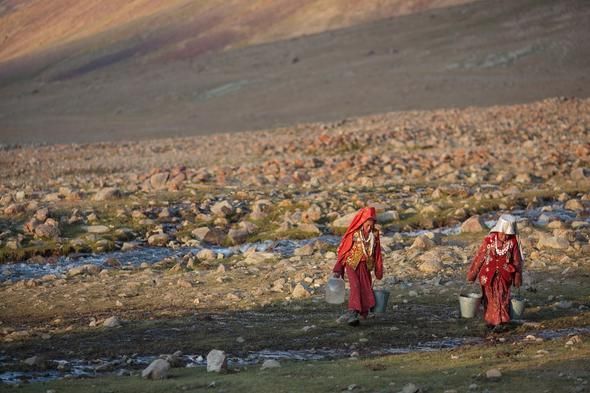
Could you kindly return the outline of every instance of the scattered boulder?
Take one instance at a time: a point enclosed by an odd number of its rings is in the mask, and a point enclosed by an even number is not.
[[[213,349],[208,353],[207,358],[207,372],[221,372],[227,370],[227,357],[224,351]]]
[[[294,299],[300,299],[307,298],[311,296],[311,293],[307,286],[301,283],[298,283],[293,290],[292,295]]]
[[[420,236],[416,237],[413,243],[410,247],[410,248],[415,249],[419,249],[426,250],[430,249],[435,246],[435,242],[431,239],[428,237],[424,235],[418,235]]]
[[[247,239],[249,235],[249,233],[246,229],[238,228],[233,228],[229,230],[228,235],[227,235],[230,242],[235,245],[244,243]]]
[[[577,211],[583,211],[585,208],[583,204],[580,200],[576,199],[570,199],[565,203],[564,208],[568,210]]]
[[[233,207],[228,201],[224,200],[214,204],[211,208],[212,213],[219,216],[226,217],[231,214],[233,213]]]
[[[216,252],[210,249],[204,248],[205,249],[201,249],[197,254],[197,258],[200,260],[212,260],[216,259],[217,255]]]
[[[502,373],[498,369],[494,368],[486,371],[486,378],[489,379],[498,379],[502,377]]]
[[[537,244],[537,248],[542,249],[561,249],[561,250],[569,248],[569,243],[566,238],[544,235],[542,235],[539,239]]]
[[[280,363],[276,360],[274,359],[268,359],[264,361],[261,367],[262,370],[266,369],[279,368],[281,367]]]
[[[482,219],[478,214],[469,218],[462,223],[460,229],[461,233],[476,233],[481,232],[487,229]]]
[[[400,392],[401,393],[418,393],[421,391],[419,387],[412,383],[409,383],[405,385]]]
[[[200,227],[195,229],[191,232],[192,236],[199,240],[212,244],[221,245],[225,239],[225,233],[221,230],[217,228]]]
[[[104,327],[111,328],[117,327],[121,326],[121,323],[118,317],[114,316],[112,316],[104,320],[103,325]]]
[[[45,224],[41,224],[35,227],[35,235],[37,238],[44,239],[55,239],[59,237],[60,235],[60,231],[58,227],[53,225]]]
[[[167,378],[171,366],[169,362],[163,359],[156,359],[145,369],[142,372],[142,378],[146,379],[159,380]]]
[[[166,246],[166,245],[169,241],[170,240],[168,235],[164,233],[157,233],[159,234],[155,234],[148,237],[148,244],[152,246]]]

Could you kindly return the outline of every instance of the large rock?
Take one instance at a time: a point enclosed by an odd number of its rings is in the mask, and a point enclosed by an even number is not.
[[[247,239],[249,235],[249,233],[246,229],[240,228],[233,228],[229,230],[228,235],[227,235],[230,242],[235,245],[244,243]]]
[[[227,370],[227,359],[226,355],[224,351],[214,349],[209,352],[207,356],[207,372],[221,372]]]
[[[151,187],[155,190],[159,190],[164,189],[167,187],[167,182],[169,178],[169,173],[167,172],[159,172],[161,173],[156,173],[151,176],[149,180],[149,183]]]
[[[169,239],[168,235],[164,233],[157,233],[159,234],[155,234],[148,237],[148,244],[152,246],[164,246],[168,243]]]
[[[411,248],[416,249],[428,250],[435,246],[435,242],[431,239],[428,237],[424,235],[418,235],[420,236],[416,237],[412,245],[411,244]]]
[[[121,192],[118,188],[110,187],[108,188],[104,188],[100,190],[94,195],[93,200],[98,201],[120,198],[121,196]]]
[[[233,213],[233,207],[228,201],[224,200],[214,204],[211,208],[212,213],[219,216],[225,217]]]
[[[200,260],[212,260],[216,259],[217,255],[214,250],[203,248],[205,249],[201,249],[197,254],[197,258]]]
[[[576,211],[582,211],[585,209],[583,204],[580,200],[576,199],[570,199],[565,203],[564,207],[569,210]]]
[[[42,239],[55,239],[60,236],[60,233],[59,229],[55,226],[46,224],[40,224],[42,225],[38,225],[35,229],[35,236]]]
[[[121,326],[120,320],[115,315],[104,320],[103,325],[105,327],[112,328]]]
[[[195,229],[190,233],[197,239],[209,243],[217,245],[221,245],[225,239],[225,233],[221,230],[217,228],[200,227]]]
[[[147,379],[159,380],[167,378],[171,366],[169,362],[163,359],[156,359],[145,369],[142,372],[142,378]]]
[[[553,236],[544,235],[539,238],[537,245],[537,248],[542,249],[566,249],[569,247],[569,243],[567,239],[561,237],[557,237]]]
[[[498,369],[494,368],[486,371],[486,378],[489,379],[498,379],[502,377],[502,373]]]
[[[300,299],[307,298],[311,296],[311,294],[308,288],[304,285],[300,283],[298,283],[295,287],[292,293],[293,298],[296,299]]]
[[[461,233],[476,233],[481,232],[487,229],[482,219],[479,215],[474,215],[462,223],[460,229]]]

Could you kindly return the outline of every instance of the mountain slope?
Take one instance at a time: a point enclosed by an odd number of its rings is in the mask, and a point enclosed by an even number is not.
[[[590,7],[585,0],[497,0],[492,5],[485,1],[388,18],[342,29],[257,45],[243,45],[246,35],[237,40],[231,38],[234,33],[204,34],[208,39],[186,41],[186,37],[199,37],[200,33],[192,29],[214,19],[211,14],[203,15],[203,23],[183,25],[179,22],[162,29],[159,24],[136,20],[121,30],[111,30],[53,48],[11,60],[0,65],[0,143],[47,142],[79,142],[198,134],[264,128],[310,121],[342,120],[348,117],[389,111],[518,103],[556,96],[590,96],[587,71],[590,67],[590,29]],[[127,34],[146,24],[143,36]],[[228,45],[239,46],[221,52],[215,49]]]

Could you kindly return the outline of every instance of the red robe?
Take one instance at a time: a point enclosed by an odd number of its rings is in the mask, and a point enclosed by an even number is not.
[[[495,325],[510,322],[510,287],[513,283],[518,288],[522,280],[521,275],[522,260],[517,239],[512,235],[508,235],[503,243],[497,239],[497,232],[492,232],[484,238],[483,242],[473,260],[467,274],[467,281],[473,281],[478,278],[483,291],[484,319],[488,325]]]
[[[343,237],[338,250],[338,257],[333,272],[343,275],[345,270],[349,281],[350,289],[349,302],[348,306],[349,310],[357,311],[362,317],[366,317],[370,309],[375,306],[375,300],[372,288],[372,283],[371,270],[375,270],[375,275],[377,279],[382,279],[383,275],[383,263],[379,237],[379,233],[376,229],[373,233],[375,241],[372,253],[370,261],[363,255],[357,265],[350,263],[350,255],[355,252],[356,246],[361,246],[356,242],[360,241],[355,233],[362,229],[362,224],[369,219],[375,219],[375,208],[366,207],[360,210],[352,221]]]

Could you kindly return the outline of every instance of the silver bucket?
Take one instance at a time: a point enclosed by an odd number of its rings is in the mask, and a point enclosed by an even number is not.
[[[374,311],[376,313],[385,313],[386,311],[388,301],[390,293],[390,292],[384,289],[374,289],[375,304]]]
[[[522,319],[524,313],[525,307],[525,301],[519,296],[514,296],[511,298],[510,307],[510,313],[511,319],[518,320]]]
[[[467,294],[460,294],[459,297],[460,310],[462,318],[473,318],[479,308],[481,301],[482,295],[477,293],[471,293]]]

